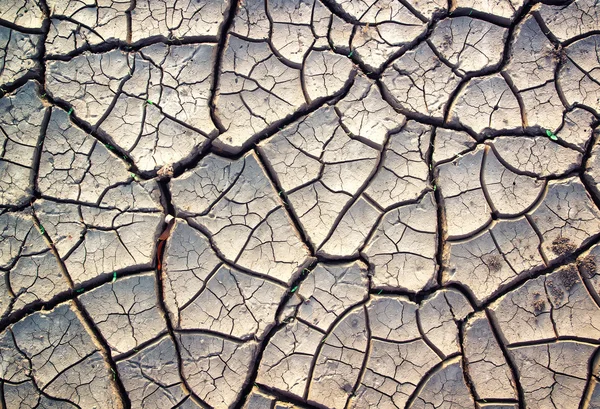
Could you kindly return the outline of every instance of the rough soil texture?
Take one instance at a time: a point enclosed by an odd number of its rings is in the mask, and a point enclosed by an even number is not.
[[[41,0],[1,0],[0,17],[0,409],[320,408],[359,409],[596,409],[600,408],[600,9],[599,0]]]

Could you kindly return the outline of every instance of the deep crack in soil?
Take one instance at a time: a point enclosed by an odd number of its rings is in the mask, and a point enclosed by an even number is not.
[[[90,2],[49,0],[4,0],[0,6],[0,408],[237,408],[583,409],[600,408],[600,4],[595,0],[449,0],[150,0]]]

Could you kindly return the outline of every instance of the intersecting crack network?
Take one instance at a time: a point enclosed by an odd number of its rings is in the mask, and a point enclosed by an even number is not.
[[[600,409],[600,2],[592,0],[0,0],[0,409],[316,408],[347,409]]]

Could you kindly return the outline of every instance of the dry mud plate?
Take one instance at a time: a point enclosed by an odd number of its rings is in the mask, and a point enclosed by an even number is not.
[[[594,0],[51,0],[0,0],[0,409],[382,408],[437,409],[600,409],[600,2]]]

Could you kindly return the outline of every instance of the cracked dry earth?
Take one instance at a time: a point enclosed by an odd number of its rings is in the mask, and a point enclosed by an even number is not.
[[[600,403],[600,4],[597,0],[557,1],[497,0],[261,0],[0,0],[0,408],[56,408],[222,408],[599,409]]]

